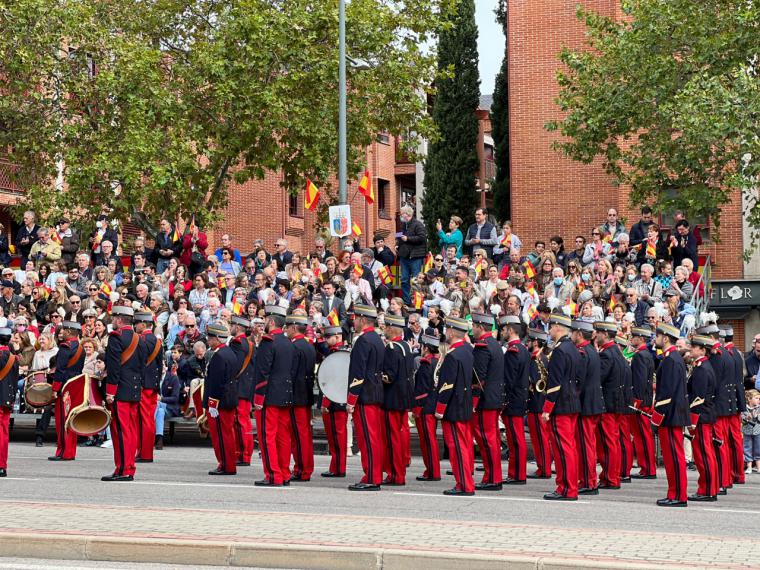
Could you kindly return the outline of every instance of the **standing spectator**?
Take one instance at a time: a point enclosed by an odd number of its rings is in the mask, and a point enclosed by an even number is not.
[[[373,240],[374,246],[372,249],[375,260],[386,266],[392,266],[396,260],[396,256],[394,253],[385,243],[384,237],[380,234],[376,234]]]
[[[400,218],[401,228],[397,238],[397,250],[401,268],[401,283],[403,299],[406,304],[411,304],[410,291],[410,280],[420,273],[423,261],[427,252],[427,237],[425,225],[415,218],[413,207],[406,205],[401,208]]]
[[[698,266],[697,242],[694,234],[690,230],[688,220],[682,219],[675,224],[675,235],[671,235],[670,240],[670,248],[674,266],[678,266],[682,264],[683,259],[691,259],[694,266]]]
[[[461,218],[457,216],[451,216],[448,225],[449,232],[444,233],[441,220],[436,221],[436,227],[440,245],[443,251],[449,246],[452,245],[456,247],[457,257],[461,256],[462,252],[463,235],[460,228],[463,222]]]
[[[618,211],[614,208],[609,208],[607,215],[607,221],[601,226],[602,234],[602,238],[609,237],[606,241],[610,243],[616,243],[619,234],[625,232],[625,227],[618,219]]]
[[[603,227],[599,227],[592,230],[592,242],[586,245],[585,248],[582,260],[584,265],[599,261],[609,255],[611,247],[610,244],[603,241],[604,231],[605,231]]]
[[[556,264],[564,269],[566,266],[567,259],[567,255],[564,249],[564,242],[562,236],[556,235],[550,238],[550,249],[551,253],[555,256]]]
[[[123,272],[123,266],[121,260],[114,252],[114,244],[109,240],[104,240],[100,246],[101,252],[95,255],[94,262],[95,266],[101,266],[108,267],[109,261],[114,260],[116,265],[116,271],[119,273]]]
[[[699,285],[698,297],[702,297],[704,294],[704,281],[700,279],[700,274],[694,270],[693,261],[689,258],[684,258],[681,266],[686,270],[688,274],[687,281],[692,284],[695,288]]]
[[[317,258],[320,263],[324,263],[326,259],[333,256],[333,253],[326,248],[326,244],[324,239],[318,236],[315,240],[315,250],[312,256]]]
[[[8,266],[11,261],[11,255],[9,249],[9,244],[8,237],[5,232],[5,226],[0,223],[0,266]]]
[[[276,241],[276,251],[272,258],[277,264],[277,268],[278,272],[285,271],[286,266],[292,262],[293,253],[288,250],[288,244],[287,239],[281,238]]]
[[[64,262],[68,265],[72,263],[80,246],[80,238],[77,230],[71,227],[71,221],[66,217],[62,217],[59,222],[57,232],[60,239],[61,252],[61,256]]]
[[[232,250],[228,248],[222,248],[222,257],[219,266],[219,273],[235,276],[242,270],[240,264],[232,259]]]
[[[242,265],[242,259],[239,250],[233,246],[229,234],[223,234],[221,237],[221,247],[216,250],[215,255],[217,259],[221,259],[222,257],[221,253],[223,248],[230,248],[233,252],[233,259]],[[254,246],[254,250],[256,250],[258,246]]]
[[[583,265],[583,257],[585,252],[586,242],[586,238],[580,235],[576,235],[574,239],[574,248],[571,252],[567,254],[565,259],[568,264],[571,261],[575,260],[581,265]]]
[[[165,218],[160,220],[160,231],[156,234],[155,241],[154,254],[156,261],[156,270],[158,274],[162,274],[169,265],[169,260],[180,255],[182,248],[182,243],[180,239],[175,239],[175,231],[169,221]]]
[[[30,210],[23,213],[23,222],[16,235],[15,243],[17,250],[21,257],[21,266],[25,267],[32,247],[38,238],[38,232],[40,228],[35,222],[35,213]]]
[[[753,338],[752,343],[752,349],[746,353],[745,358],[746,375],[745,378],[745,386],[753,386],[760,390],[760,383],[758,383],[758,372],[760,372],[760,334],[756,334]]]
[[[50,232],[49,228],[40,228],[37,233],[38,239],[33,245],[29,252],[28,257],[36,262],[37,268],[43,262],[52,263],[61,259],[61,246],[50,238]]]
[[[701,246],[703,243],[699,227],[695,225],[693,229],[693,233],[695,238],[697,247]],[[680,221],[686,219],[686,216],[684,212],[680,210],[675,210],[673,217],[674,225]]]
[[[193,223],[190,227],[190,231],[184,234],[182,241],[182,250],[180,254],[180,262],[189,269],[190,276],[194,276],[203,270],[206,257],[206,250],[208,246],[208,240],[206,234],[201,231],[200,227]]]
[[[741,412],[741,426],[743,437],[743,443],[745,466],[745,473],[750,475],[753,471],[760,472],[760,391],[753,389],[745,391],[746,407],[746,411]]]
[[[468,253],[472,254],[475,247],[484,249],[488,258],[491,258],[493,254],[493,248],[498,244],[497,237],[497,232],[495,226],[488,221],[488,212],[486,208],[477,208],[475,211],[475,223],[471,225],[468,229],[465,243],[468,247]]]
[[[109,241],[112,246],[112,250],[115,251],[118,247],[118,235],[116,231],[110,227],[108,220],[106,215],[100,214],[96,220],[96,228],[91,235],[88,241],[92,251],[97,257],[101,252],[101,246],[104,241]]]
[[[502,231],[497,238],[497,244],[493,249],[493,259],[501,268],[509,259],[509,253],[512,248],[520,249],[522,247],[522,243],[519,237],[512,232],[512,226],[511,221],[505,221],[502,225]]]
[[[653,221],[653,216],[652,209],[648,206],[643,206],[641,209],[641,218],[637,223],[633,224],[629,233],[630,241],[630,246],[634,247],[640,244],[644,244],[647,238],[648,228]]]
[[[131,266],[133,269],[136,265],[136,258],[141,255],[142,259],[142,265],[139,266],[144,268],[144,264],[148,261],[153,261],[152,256],[153,252],[145,248],[145,242],[144,237],[140,236],[136,236],[134,240],[133,245],[133,250],[131,256]]]

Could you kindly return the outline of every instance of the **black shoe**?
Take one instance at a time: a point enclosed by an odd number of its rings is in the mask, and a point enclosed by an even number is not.
[[[290,482],[294,482],[298,483],[303,482],[309,482],[311,478],[293,477],[288,481]]]
[[[508,477],[508,478],[502,481],[503,484],[508,485],[524,485],[526,484],[526,480],[521,480],[513,479]]]
[[[228,472],[217,469],[215,470],[211,470],[207,473],[210,475],[217,476],[221,476],[236,475],[236,472]]]
[[[631,476],[632,479],[640,479],[644,480],[655,479],[657,478],[656,474],[649,475],[633,474]]]
[[[433,477],[417,476],[416,479],[417,481],[430,482],[435,481],[439,481],[442,479],[439,477],[437,478]]]
[[[446,470],[446,475],[452,475],[453,477],[453,470]]]
[[[727,495],[727,489],[725,488],[720,488],[718,495],[723,495],[723,496]]]
[[[60,456],[52,456],[47,458],[50,461],[73,461],[76,459],[72,458],[64,458]]]
[[[533,473],[535,474],[528,474],[525,476],[529,479],[550,479],[552,475],[540,475]]]
[[[112,481],[123,482],[133,481],[134,477],[131,475],[122,475],[112,474],[107,476],[103,476],[100,481],[114,482]]]
[[[686,468],[691,471],[696,471],[697,469],[696,465],[693,461],[691,462],[687,462]]]
[[[380,485],[371,484],[367,483],[357,483],[348,486],[348,491],[380,491],[381,489]]]
[[[344,474],[335,473],[328,471],[321,473],[321,477],[330,478],[345,478],[347,474],[343,473]]]
[[[547,500],[560,501],[577,501],[577,497],[568,497],[561,494],[555,491],[554,492],[545,494],[543,495],[543,499]]]
[[[599,495],[599,491],[598,488],[581,488],[577,491],[579,495]]]
[[[469,492],[465,491],[454,488],[451,489],[445,490],[444,489],[443,494],[447,496],[472,496],[475,494],[473,490]]]
[[[236,464],[236,466],[249,466],[252,464],[249,462],[241,461],[237,461]]]
[[[687,507],[687,501],[679,501],[665,498],[667,499],[661,499],[657,501],[657,505],[663,507]]]
[[[7,473],[6,469],[2,468],[0,468],[0,477],[7,477]]]
[[[618,490],[621,488],[620,485],[616,486],[608,484],[600,484],[597,489],[614,490]]]
[[[717,496],[711,496],[696,494],[696,493],[689,496],[688,499],[689,501],[700,502],[713,502],[717,501]]]
[[[155,461],[152,459],[136,458],[135,461],[135,463],[152,463]]]
[[[43,447],[43,439],[41,436],[37,436],[36,439],[35,446],[38,447]]]
[[[501,483],[475,483],[475,489],[479,491],[501,491],[503,487]]]
[[[734,480],[733,484],[745,485],[745,481]]]
[[[621,483],[631,483],[632,481],[632,477],[630,476],[626,477],[621,477]]]
[[[255,487],[256,486],[267,487],[278,487],[286,485],[284,483],[278,484],[276,484],[268,479],[264,479],[262,480],[258,480],[254,482]]]
[[[384,486],[395,487],[405,486],[407,484],[403,483],[399,483],[388,480],[383,480],[380,484]]]
[[[475,467],[475,471],[482,472],[486,471],[485,470],[484,466],[480,465]]]

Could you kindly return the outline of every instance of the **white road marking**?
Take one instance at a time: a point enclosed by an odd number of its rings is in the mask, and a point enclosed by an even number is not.
[[[289,490],[290,487],[281,486],[279,487],[257,487],[253,485],[239,484],[226,484],[180,482],[150,481],[133,481],[132,484],[139,485],[171,486],[181,486],[204,487],[223,487],[241,489],[250,489],[263,490],[267,489],[282,490]]]
[[[488,496],[476,495],[466,497],[467,499],[490,500],[510,501],[519,502],[533,502],[548,503],[550,502],[543,499],[541,499],[510,497]],[[439,494],[422,493],[408,492],[394,492],[395,495],[428,497],[437,498],[443,497],[445,495]],[[591,504],[591,502],[581,501],[556,501],[557,503],[578,504]]]

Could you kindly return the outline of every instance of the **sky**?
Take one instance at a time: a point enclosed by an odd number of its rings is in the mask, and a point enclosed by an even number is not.
[[[481,95],[493,94],[495,76],[497,75],[503,59],[505,38],[501,27],[495,22],[494,11],[497,5],[497,0],[475,0],[476,10],[476,20],[479,30],[478,48],[479,56],[479,67],[481,82]]]

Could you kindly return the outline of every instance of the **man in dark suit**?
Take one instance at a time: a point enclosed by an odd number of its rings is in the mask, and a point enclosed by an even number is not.
[[[23,223],[18,230],[15,239],[15,244],[18,252],[21,256],[21,267],[24,268],[29,257],[30,251],[33,245],[38,239],[38,230],[41,228],[35,222],[35,213],[30,210],[23,213]]]
[[[323,292],[321,297],[322,305],[322,316],[327,317],[334,309],[338,316],[339,320],[339,325],[344,330],[344,334],[347,335],[347,313],[344,301],[335,295],[335,285],[331,282],[326,282],[322,287]],[[335,323],[331,323],[330,326],[336,326]]]
[[[285,271],[285,267],[292,262],[293,253],[288,250],[288,244],[287,239],[281,238],[276,242],[276,251],[272,258],[276,260],[278,271]]]
[[[683,259],[688,258],[692,260],[695,267],[699,267],[697,248],[697,241],[695,235],[690,229],[688,220],[682,219],[675,224],[675,232],[671,236],[670,241],[671,251],[673,258],[673,266],[676,267],[682,264]]]

